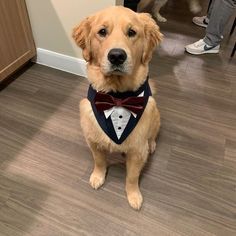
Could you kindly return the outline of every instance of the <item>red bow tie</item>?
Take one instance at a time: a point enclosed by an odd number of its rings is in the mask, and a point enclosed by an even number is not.
[[[95,97],[95,105],[98,111],[102,111],[107,110],[115,106],[122,107],[127,109],[132,112],[136,114],[139,114],[144,108],[145,97],[130,97],[123,99],[119,99],[112,96],[108,94],[98,92]]]

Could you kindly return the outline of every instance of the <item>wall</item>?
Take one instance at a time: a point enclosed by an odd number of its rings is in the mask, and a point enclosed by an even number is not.
[[[42,48],[64,54],[70,56],[76,56],[81,57],[81,53],[79,49],[75,45],[71,38],[72,28],[77,24],[84,18],[88,15],[99,10],[108,6],[115,5],[115,0],[101,0],[103,1],[91,0],[87,1],[83,0],[42,0],[38,1],[32,0],[26,0],[26,2],[29,14],[36,46],[38,48]]]
[[[116,0],[116,5],[122,5],[123,7],[124,3],[124,0]]]
[[[58,68],[61,65],[49,65],[53,62],[64,59],[64,60],[71,59],[70,63],[75,62],[74,58],[82,59],[81,51],[75,44],[72,38],[71,39],[72,30],[79,22],[87,16],[103,8],[118,4],[122,4],[122,0],[100,0],[102,1],[94,0],[42,0],[38,1],[34,0],[26,0],[28,10],[36,46],[38,50],[38,62],[47,65]],[[64,64],[64,62],[60,62],[59,64]],[[63,69],[67,71],[71,69]]]

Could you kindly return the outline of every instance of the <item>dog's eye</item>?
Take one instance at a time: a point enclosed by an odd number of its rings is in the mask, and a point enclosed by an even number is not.
[[[104,28],[103,28],[99,30],[98,33],[101,37],[106,37],[107,33],[107,30]]]
[[[127,34],[129,38],[130,37],[134,37],[136,35],[136,31],[132,30],[134,29],[129,29]]]

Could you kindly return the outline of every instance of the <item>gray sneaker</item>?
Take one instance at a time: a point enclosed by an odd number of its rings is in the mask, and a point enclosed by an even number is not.
[[[193,17],[192,22],[197,25],[205,28],[208,26],[209,20],[207,17],[208,16],[203,16],[201,17]]]

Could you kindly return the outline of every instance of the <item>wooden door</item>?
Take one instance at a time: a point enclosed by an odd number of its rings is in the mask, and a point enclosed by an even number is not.
[[[0,82],[36,55],[36,52],[29,20],[25,2],[24,0],[0,0]]]

